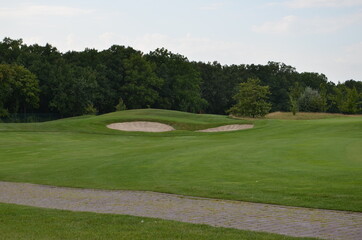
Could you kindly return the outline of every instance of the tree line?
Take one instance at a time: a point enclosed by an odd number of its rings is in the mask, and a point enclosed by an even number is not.
[[[225,114],[236,102],[235,98],[241,83],[245,83],[248,79],[257,79],[262,86],[268,86],[270,91],[269,100],[271,111],[306,111],[340,113],[362,113],[362,82],[351,80],[336,84],[329,82],[325,74],[306,72],[298,73],[294,67],[273,61],[265,65],[256,64],[222,65],[217,62],[207,63],[190,61],[184,56],[173,53],[163,48],[157,49],[146,54],[130,47],[114,45],[108,49],[100,51],[92,49],[62,53],[50,44],[43,46],[37,44],[27,45],[20,39],[5,38],[0,43],[0,117],[5,117],[13,113],[54,113],[64,117],[98,113],[105,113],[117,110],[143,108],[158,108],[203,113]]]

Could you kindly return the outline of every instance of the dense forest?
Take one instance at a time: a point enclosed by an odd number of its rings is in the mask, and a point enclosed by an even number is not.
[[[266,65],[245,64],[237,65],[222,65],[217,62],[207,63],[190,61],[184,56],[173,53],[163,48],[157,49],[147,54],[129,47],[114,45],[105,50],[86,49],[80,52],[72,51],[62,53],[49,44],[42,46],[35,44],[26,46],[21,39],[17,40],[6,38],[0,42],[0,117],[4,119],[16,114],[51,114],[62,117],[111,112],[117,110],[141,108],[159,108],[201,113],[225,114],[233,105],[238,85],[251,78],[260,80],[261,85],[270,87],[270,95],[271,111],[289,111],[297,105],[298,111],[305,111],[355,114],[362,113],[362,82],[350,80],[337,84],[330,82],[324,74],[308,72],[298,73],[294,67],[279,62],[270,62]]]

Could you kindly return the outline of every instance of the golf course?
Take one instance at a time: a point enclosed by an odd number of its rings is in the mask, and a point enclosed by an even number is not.
[[[300,113],[303,120],[289,120],[286,113],[278,113],[260,120],[235,119],[228,116],[186,113],[177,111],[150,109],[121,111],[97,116],[90,115],[39,123],[0,123],[0,181],[28,183],[65,187],[113,190],[132,190],[158,192],[200,197],[312,208],[362,212],[362,117],[324,114],[313,117]],[[123,224],[122,232],[128,232],[135,239],[144,239],[142,233],[155,238],[168,238],[162,232],[173,231],[173,238],[177,238],[176,229],[183,228],[196,239],[212,239],[211,235],[216,238],[233,239],[233,234],[240,239],[290,239],[282,236],[228,229],[210,230],[206,226],[164,221],[160,221],[156,232],[149,235],[148,231],[154,232],[154,222],[140,226],[141,230],[134,236],[129,225],[131,221],[139,222],[137,217],[118,216],[86,213],[74,213],[56,210],[46,210],[28,207],[18,207],[14,205],[1,204],[0,230],[9,236],[16,232],[13,239],[27,238],[26,229],[32,225],[40,225],[44,226],[34,238],[40,239],[52,236],[48,230],[57,227],[45,219],[56,219],[57,225],[79,219],[85,219],[90,225],[84,223],[73,227],[83,229],[85,238],[93,229],[91,225],[98,225],[102,222],[111,222],[107,231],[112,231],[112,224]],[[134,132],[122,131],[106,128],[108,124],[137,121],[159,122],[171,126],[176,130],[165,132]],[[226,132],[197,132],[200,130],[234,124],[243,124],[254,125],[249,129]],[[22,216],[24,221],[13,223],[15,216]],[[107,238],[105,233],[100,239]],[[28,223],[32,223],[27,227],[23,227]]]
[[[231,119],[225,116],[209,115],[200,115],[173,111],[152,110],[134,110],[112,113],[99,116],[86,116],[41,123],[17,124],[0,124],[0,147],[0,177],[2,181],[26,182],[49,185],[85,188],[143,190],[215,198],[329,209],[356,211],[362,211],[362,193],[360,187],[362,183],[361,165],[362,147],[362,117],[343,117],[327,119],[290,121],[286,120],[258,120],[253,122],[255,128],[242,131],[213,133],[200,133],[195,130],[236,123],[252,123],[248,121]],[[178,130],[162,133],[125,132],[109,129],[105,125],[114,122],[125,122],[137,120],[145,120],[169,124]]]

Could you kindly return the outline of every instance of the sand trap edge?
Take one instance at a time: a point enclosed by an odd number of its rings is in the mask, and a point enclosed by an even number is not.
[[[254,127],[254,125],[252,124],[234,124],[230,125],[226,125],[213,128],[206,129],[195,131],[198,132],[223,132],[236,131],[250,129]]]

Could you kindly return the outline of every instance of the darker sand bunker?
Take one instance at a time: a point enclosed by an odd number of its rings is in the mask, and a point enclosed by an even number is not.
[[[231,125],[228,125],[212,128],[196,131],[199,132],[220,132],[233,131],[249,129],[255,127],[251,124],[235,124]]]
[[[135,122],[131,122],[115,123],[107,125],[107,127],[112,129],[124,131],[128,131],[147,132],[164,132],[176,130],[171,126],[169,125],[156,122],[137,121]]]

